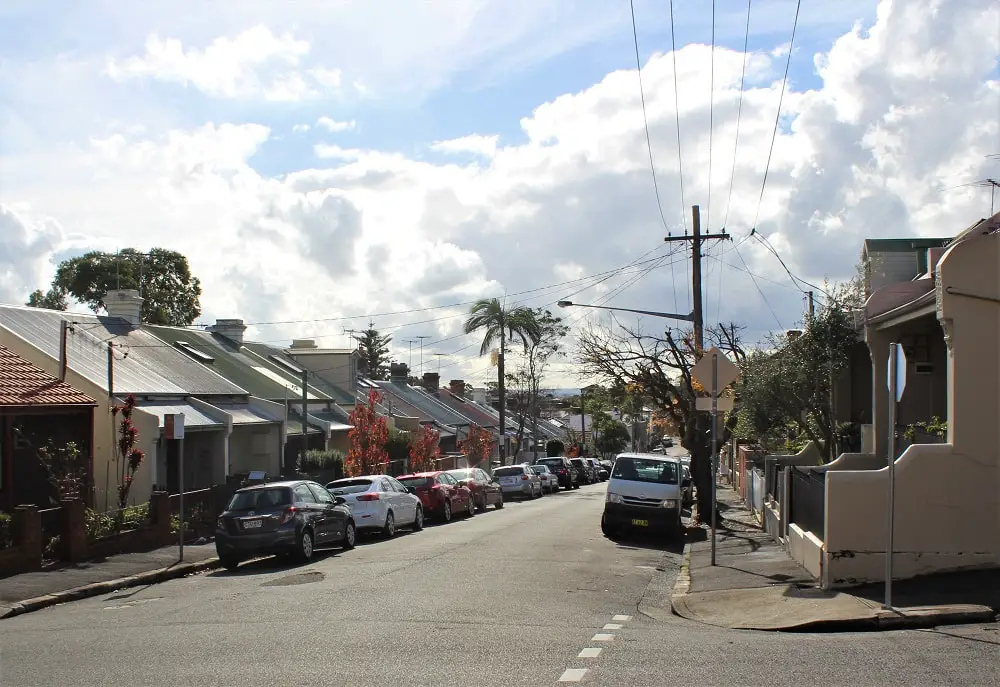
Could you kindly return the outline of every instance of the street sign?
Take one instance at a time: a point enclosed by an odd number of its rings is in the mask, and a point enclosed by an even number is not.
[[[722,351],[716,347],[711,347],[691,369],[691,374],[707,391],[712,392],[713,368],[713,355],[718,357],[717,388],[721,391],[739,378],[739,368],[730,361]]]
[[[895,373],[896,386],[895,384],[895,401],[898,403],[901,399],[906,385],[907,371],[907,361],[903,346],[898,344],[890,348],[890,356],[888,362],[887,387],[892,391],[892,379]],[[894,349],[897,355],[892,355]]]
[[[175,414],[164,414],[164,437],[169,440],[174,439],[184,439],[184,413],[177,413]]]
[[[734,406],[734,399],[731,397],[718,397],[717,402],[717,410],[720,412],[729,412],[733,410]],[[696,399],[696,410],[707,412],[711,412],[712,408],[712,401],[711,397],[700,397]]]

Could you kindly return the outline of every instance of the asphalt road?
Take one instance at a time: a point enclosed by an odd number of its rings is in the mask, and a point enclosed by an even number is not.
[[[72,603],[0,621],[0,685],[171,685],[373,685],[558,685],[560,678],[580,678],[579,684],[643,686],[737,684],[978,685],[997,684],[1000,659],[998,626],[947,628],[939,632],[801,635],[727,631],[658,613],[659,620],[637,612],[638,604],[667,607],[681,549],[654,541],[609,542],[598,528],[605,485],[595,485],[428,528],[390,541],[369,540],[351,552],[323,555],[304,567],[278,567],[271,561],[252,562],[233,573],[219,571]],[[602,650],[594,657],[578,657],[586,648]]]

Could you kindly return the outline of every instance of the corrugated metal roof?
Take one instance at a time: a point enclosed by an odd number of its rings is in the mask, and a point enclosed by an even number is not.
[[[185,429],[193,428],[206,429],[223,427],[224,423],[209,416],[192,405],[181,401],[166,402],[150,401],[137,401],[136,406],[146,412],[156,415],[159,419],[160,428],[164,427],[164,416],[168,414],[178,414],[182,412],[185,416],[184,421]]]
[[[97,404],[92,398],[50,375],[4,346],[0,346],[0,406],[60,406],[71,405],[92,406]]]
[[[291,372],[285,372],[285,367],[274,363],[275,359],[297,368],[302,368],[301,364],[297,363],[293,358],[285,353],[283,349],[258,342],[248,342],[244,341],[243,347],[259,359],[263,359],[270,362],[273,369],[281,370],[283,375],[295,380]],[[310,388],[341,404],[354,405],[355,399],[352,393],[326,381],[315,374],[309,373]],[[269,400],[279,400],[279,396]]]
[[[270,415],[263,411],[252,407],[246,404],[213,404],[213,406],[232,416],[234,425],[261,424],[271,424],[283,422],[283,418]]]
[[[433,417],[410,403],[392,388],[390,383],[386,382],[384,387],[379,386],[379,390],[383,392],[383,399],[379,406],[380,413],[384,410],[386,415],[391,415],[397,417],[417,418],[420,422],[435,421]],[[357,397],[359,403],[368,404],[368,393],[359,389]]]
[[[210,369],[246,390],[251,395],[271,401],[280,401],[287,397],[294,399],[301,398],[301,379],[266,358],[247,351],[226,337],[211,332],[186,328],[150,325],[142,325],[143,329],[174,346],[181,344],[194,350],[197,355],[183,354],[190,359]],[[311,384],[307,391],[309,398],[319,400],[331,400],[330,396]]]
[[[389,390],[440,424],[450,426],[467,425],[474,420],[455,411],[423,391],[402,382],[380,382],[380,388]]]
[[[442,389],[439,393],[438,400],[483,427],[495,429],[499,427],[499,418],[494,418],[484,411],[473,402],[459,397],[452,393],[446,389]]]
[[[59,359],[60,320],[67,320],[73,324],[67,340],[68,366],[104,390],[108,389],[107,342],[115,343],[114,388],[115,394],[158,395],[246,395],[246,391],[144,330],[130,328],[121,318],[62,312],[23,306],[0,305],[0,325],[52,358]]]

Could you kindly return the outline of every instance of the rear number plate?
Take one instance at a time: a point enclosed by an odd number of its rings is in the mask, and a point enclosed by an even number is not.
[[[648,525],[648,520],[642,519],[632,519],[632,526],[647,527]]]
[[[253,529],[262,527],[262,520],[257,520],[243,521],[243,529]]]

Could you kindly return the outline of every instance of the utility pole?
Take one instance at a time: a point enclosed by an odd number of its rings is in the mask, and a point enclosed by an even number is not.
[[[695,344],[698,351],[704,351],[704,318],[702,294],[701,249],[703,241],[714,240],[731,240],[731,236],[725,232],[714,234],[701,234],[700,209],[699,205],[693,205],[692,210],[692,235],[674,236],[664,237],[666,242],[690,241],[692,250],[692,288],[693,324]]]
[[[814,297],[814,292],[810,290],[807,292],[808,300],[808,313],[811,322],[815,314]]]
[[[304,464],[308,447],[308,370],[303,369],[301,382],[302,384],[302,403],[303,407],[302,414],[302,444],[300,452],[300,465]]]

